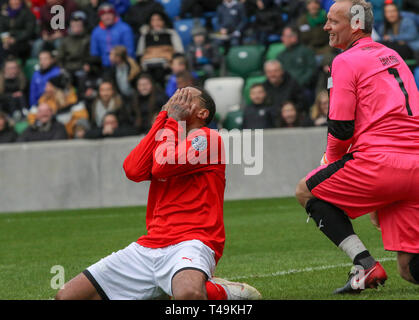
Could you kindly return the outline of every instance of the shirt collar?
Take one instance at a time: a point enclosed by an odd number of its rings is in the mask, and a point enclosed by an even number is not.
[[[357,45],[369,42],[373,42],[372,38],[369,36],[361,38],[357,40],[356,40],[349,45],[349,47],[344,51],[348,50],[353,47],[357,46]]]

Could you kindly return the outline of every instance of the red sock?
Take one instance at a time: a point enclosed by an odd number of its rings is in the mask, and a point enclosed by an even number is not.
[[[227,294],[224,288],[220,285],[210,281],[207,281],[206,283],[206,287],[208,300],[227,300]]]

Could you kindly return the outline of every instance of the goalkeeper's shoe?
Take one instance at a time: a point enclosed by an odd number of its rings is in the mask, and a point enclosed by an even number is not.
[[[359,293],[364,290],[369,288],[373,288],[377,289],[378,285],[383,285],[387,279],[387,275],[384,269],[379,262],[376,262],[374,266],[368,269],[365,269],[358,265],[353,267],[349,273],[349,278],[346,284],[341,288],[335,290],[335,294]]]
[[[228,300],[261,300],[262,296],[257,289],[245,283],[232,282],[224,279],[220,278],[213,277],[211,280],[215,283],[222,286],[226,291]]]

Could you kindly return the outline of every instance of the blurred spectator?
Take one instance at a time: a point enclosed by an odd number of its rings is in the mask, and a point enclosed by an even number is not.
[[[299,17],[297,24],[300,34],[300,42],[305,45],[311,49],[317,54],[321,54],[328,53],[332,51],[332,49],[329,45],[329,37],[328,33],[323,30],[325,24],[327,19],[327,15],[325,10],[321,8],[320,0],[306,0],[307,13],[305,13]]]
[[[134,123],[136,128],[139,133],[147,133],[151,127],[152,122],[156,115],[161,111],[161,107],[167,102],[168,98],[164,92],[154,81],[150,75],[144,73],[139,76],[137,81],[130,114],[131,122]]]
[[[409,17],[402,17],[397,6],[391,2],[384,5],[384,20],[379,29],[379,34],[381,37],[383,43],[387,46],[397,51],[403,59],[410,59],[414,58],[414,52],[419,51],[419,36],[418,29],[414,21]]]
[[[298,35],[298,31],[292,27],[289,26],[284,28],[282,36],[282,41],[286,48],[284,51],[279,54],[277,58],[285,70],[291,74],[291,75],[302,87],[309,88],[313,85],[313,81],[317,71],[317,66],[314,52],[303,44],[299,43]]]
[[[32,57],[38,56],[39,52],[45,49],[50,50],[57,50],[64,36],[66,35],[72,13],[77,10],[77,4],[72,0],[47,0],[45,5],[41,7],[40,15],[41,33],[41,37],[34,42],[32,46]],[[60,5],[64,8],[65,18],[65,29],[60,29],[54,30],[52,27],[51,21],[56,13],[51,8],[56,5]]]
[[[0,73],[0,111],[4,112],[15,121],[19,121],[26,117],[27,109],[27,98],[26,94],[27,86],[27,81],[16,59],[7,59]]]
[[[0,143],[11,143],[16,141],[17,135],[13,128],[10,126],[7,115],[3,112],[0,111]]]
[[[119,91],[123,97],[128,99],[133,93],[133,83],[135,79],[140,72],[140,68],[136,61],[132,58],[128,56],[126,48],[123,46],[115,46],[111,51],[110,56],[111,66],[112,64],[111,73],[113,82],[115,83]]]
[[[86,134],[90,129],[91,127],[89,121],[85,119],[81,119],[77,120],[73,127],[74,139],[84,139]]]
[[[76,3],[79,9],[80,8],[81,8],[85,6],[89,3],[89,0],[74,0]]]
[[[99,6],[105,1],[103,0],[89,0],[87,4],[83,6],[81,10],[86,13],[87,18],[86,19],[87,25],[86,23],[86,28],[89,33],[91,33],[94,28],[99,24],[100,20],[100,18],[98,12]]]
[[[195,86],[196,84],[196,80],[192,73],[188,71],[184,71],[177,75],[176,79],[177,87],[180,89],[188,87]]]
[[[245,107],[243,113],[243,129],[260,129],[275,128],[275,121],[276,117],[274,108],[269,103],[267,98],[267,94],[263,85],[264,84],[253,84],[250,89],[250,96],[251,104],[246,106]]]
[[[30,42],[35,36],[36,19],[30,10],[22,0],[8,0],[8,2],[2,5],[0,19],[0,34],[3,51],[1,59],[3,60],[7,55],[12,55],[26,61],[30,54]]]
[[[204,77],[208,78],[214,76],[215,70],[220,67],[221,57],[218,46],[214,42],[210,41],[207,35],[206,29],[202,27],[199,27],[192,30],[193,42],[188,46],[187,51],[187,59],[189,70],[191,70],[204,73]]]
[[[103,118],[103,122],[102,127],[94,128],[86,132],[84,138],[89,139],[114,138],[126,136],[137,135],[137,131],[132,127],[128,125],[120,125],[118,118],[116,114],[112,112],[108,112]]]
[[[149,18],[148,24],[142,27],[141,34],[138,44],[137,51],[137,55],[141,63],[141,68],[151,74],[155,80],[164,87],[165,77],[169,70],[169,65],[172,59],[173,54],[178,53],[184,53],[184,48],[179,34],[173,29],[169,28],[171,24],[169,17],[165,14],[160,12],[154,12]]]
[[[31,11],[34,15],[35,16],[37,21],[40,20],[40,14],[41,8],[46,2],[46,0],[29,0],[31,1],[26,1],[26,2],[29,7]],[[29,4],[30,2],[30,6]]]
[[[99,6],[98,12],[100,19],[100,23],[92,32],[91,38],[90,55],[101,57],[103,67],[110,67],[111,63],[110,64],[109,56],[111,49],[117,45],[122,45],[126,47],[129,56],[134,57],[134,40],[132,31],[129,25],[122,21],[116,14],[114,7],[110,3],[105,3]]]
[[[204,14],[206,12],[213,12],[217,10],[217,6],[222,3],[222,0],[182,0],[180,16],[180,18],[187,18],[191,17],[196,18],[201,18]]]
[[[223,3],[217,7],[217,14],[218,24],[220,28],[219,32],[222,36],[227,37],[227,40],[221,40],[221,43],[225,46],[227,51],[230,45],[233,46],[240,45],[242,38],[242,34],[244,30],[247,25],[248,21],[246,14],[245,9],[242,3],[235,0],[223,0]]]
[[[170,67],[171,69],[171,74],[169,77],[165,87],[165,91],[167,96],[170,97],[173,95],[178,88],[177,83],[177,79],[178,75],[186,71],[190,71],[188,65],[188,63],[186,57],[182,54],[175,54],[172,59]]]
[[[69,107],[74,105],[77,103],[78,99],[74,88],[71,84],[69,76],[61,73],[59,75],[49,79],[46,84],[45,89],[43,94],[40,98],[38,102],[40,104],[44,103],[48,104],[51,108],[58,121],[62,122],[67,128],[67,121],[60,121],[58,114],[65,113],[67,114],[70,108]],[[87,111],[86,110],[81,114],[85,117],[87,115]],[[69,136],[72,136],[68,129]],[[65,118],[68,120],[68,117]]]
[[[257,3],[258,0],[237,0],[242,3],[245,9],[245,12],[247,17],[251,17],[255,15],[258,8]]]
[[[101,127],[105,114],[109,112],[114,112],[117,114],[119,122],[120,120],[128,121],[128,116],[126,111],[124,110],[123,103],[121,96],[117,93],[113,84],[111,81],[105,81],[100,84],[99,89],[98,96],[91,105],[91,109],[89,113],[90,118],[90,122],[93,128],[96,127]]]
[[[43,103],[38,106],[38,110],[36,116],[36,121],[31,125],[18,137],[17,141],[20,142],[42,141],[53,140],[60,140],[67,139],[67,135],[66,130],[63,124],[59,123],[55,118],[52,109],[47,103]]]
[[[302,125],[302,119],[301,115],[296,106],[293,102],[289,101],[286,101],[282,106],[280,110],[280,113],[278,121],[278,126],[281,128],[290,128],[301,127]]]
[[[131,5],[130,0],[107,0],[107,2],[113,5],[118,15],[118,16],[122,16],[127,12]]]
[[[39,104],[45,103],[49,105],[58,122],[62,123],[66,128],[69,139],[73,137],[73,126],[78,119],[88,119],[88,112],[83,102],[78,103],[77,95],[74,88],[71,84],[70,77],[65,74],[61,74],[48,80],[46,85],[44,94],[39,98]],[[31,125],[35,120],[37,108],[31,108],[28,118],[28,121]]]
[[[323,55],[321,60],[320,63],[320,70],[318,70],[318,73],[316,86],[315,93],[317,94],[321,91],[327,89],[328,84],[328,80],[330,76],[330,67],[332,64],[333,60],[336,55],[334,54],[327,54]]]
[[[278,38],[284,25],[282,14],[279,8],[275,3],[274,0],[256,0],[256,10],[254,16],[254,21],[250,25],[250,29],[256,39],[257,43],[266,45],[270,43],[269,36],[276,35]]]
[[[154,0],[137,0],[137,2],[132,5],[128,10],[124,17],[124,21],[130,25],[137,39],[139,38],[140,34],[140,30],[142,26],[147,24],[152,13],[157,12],[164,12],[164,7],[158,2]]]
[[[80,101],[85,101],[87,107],[90,111],[90,104],[96,99],[100,83],[103,81],[101,63],[101,58],[95,57],[87,56],[84,61],[83,67],[82,71],[80,75],[77,79],[77,90],[78,96]]]
[[[71,74],[75,79],[76,75],[76,72],[82,69],[85,57],[89,55],[90,37],[86,32],[85,27],[87,18],[85,13],[81,11],[75,11],[71,17],[68,35],[64,38],[58,50],[57,58],[59,65]]]
[[[47,82],[50,78],[57,76],[60,72],[60,68],[56,64],[55,58],[51,52],[46,50],[44,50],[39,53],[39,65],[40,69],[35,71],[32,76],[30,86],[29,101],[30,107],[38,104],[39,99],[43,93]]]
[[[403,0],[368,0],[372,5],[373,6],[374,26],[376,28],[378,28],[384,21],[384,7],[385,3],[393,3],[400,9]]]
[[[276,60],[268,60],[264,65],[264,72],[267,80],[263,83],[269,99],[272,103],[276,110],[280,111],[279,110],[282,105],[285,101],[294,101],[300,110],[304,107],[304,101],[301,94],[302,90],[299,85],[288,72],[284,71],[280,62]]]
[[[311,108],[311,112],[310,116],[312,123],[312,125],[317,126],[327,126],[327,120],[329,105],[329,96],[327,91],[323,90],[318,93],[314,104]]]
[[[281,10],[287,17],[287,21],[286,21],[288,25],[295,25],[298,19],[305,11],[305,0],[275,0],[276,2],[280,6]]]
[[[412,12],[418,15],[419,15],[419,1],[415,0],[403,0],[403,5],[402,7],[404,11],[407,11]]]

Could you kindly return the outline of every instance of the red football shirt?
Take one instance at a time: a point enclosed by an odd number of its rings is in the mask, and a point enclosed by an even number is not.
[[[225,183],[224,145],[220,136],[217,131],[204,127],[191,133],[186,138],[184,129],[173,118],[167,118],[167,111],[161,111],[150,131],[132,151],[125,160],[123,167],[128,178],[136,182],[151,180],[147,206],[146,221],[147,234],[140,237],[137,242],[144,247],[159,248],[175,244],[183,241],[196,239],[201,241],[215,251],[216,262],[222,256],[225,240],[225,234],[223,218],[223,206]]]

